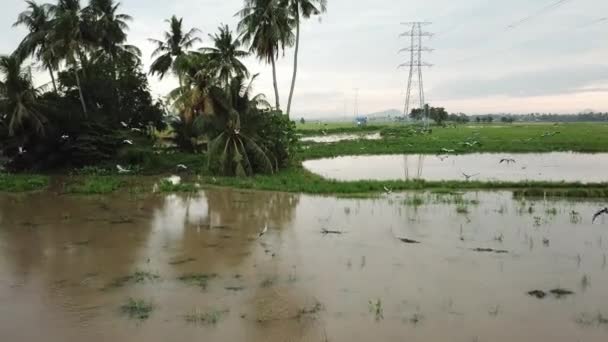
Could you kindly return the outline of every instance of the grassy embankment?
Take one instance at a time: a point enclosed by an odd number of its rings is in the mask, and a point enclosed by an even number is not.
[[[578,123],[574,124],[556,124],[462,125],[443,128],[433,126],[431,134],[420,134],[415,132],[412,126],[398,126],[384,127],[370,126],[365,128],[367,133],[371,129],[380,130],[383,136],[382,140],[360,140],[342,141],[334,143],[304,143],[305,148],[300,151],[300,159],[311,159],[333,157],[343,155],[398,154],[407,153],[424,153],[435,154],[442,153],[442,149],[454,150],[454,153],[499,152],[509,152],[518,153],[564,151],[589,152],[608,152],[608,124],[594,123]],[[360,130],[356,127],[336,129],[341,133],[352,133]],[[331,129],[328,129],[328,134],[333,134]]]
[[[171,173],[177,163],[184,163],[190,167],[191,179],[196,179],[175,186],[161,181],[158,192],[182,192],[197,191],[202,186],[226,186],[250,189],[308,193],[315,194],[335,194],[341,196],[368,196],[380,193],[387,187],[394,191],[405,190],[422,190],[445,191],[485,189],[513,189],[518,195],[541,196],[589,197],[608,198],[608,183],[594,184],[544,182],[475,182],[453,181],[432,182],[424,181],[365,181],[343,182],[328,180],[310,173],[298,166],[271,176],[259,176],[248,178],[211,177],[204,172],[204,155],[175,154],[148,156],[143,152],[143,158],[133,174],[124,176],[116,175],[110,164],[105,170],[92,169],[65,178],[58,186],[59,192],[82,194],[100,194],[122,191],[141,193],[150,192],[154,183],[159,181],[159,175]],[[537,152],[560,151],[608,152],[608,124],[566,124],[466,125],[449,128],[433,128],[433,134],[419,134],[414,132],[410,126],[368,126],[362,129],[354,126],[336,125],[324,128],[329,135],[337,131],[347,133],[383,130],[383,139],[378,141],[362,140],[323,144],[305,144],[306,148],[301,149],[298,156],[300,160],[321,157],[348,155],[404,153],[439,153],[442,148],[453,149],[457,153],[492,152]],[[49,183],[49,177],[36,175],[0,175],[0,191],[19,192],[46,189]],[[478,141],[470,148],[462,143]],[[314,126],[305,129],[314,132]],[[134,161],[139,158],[135,152]]]

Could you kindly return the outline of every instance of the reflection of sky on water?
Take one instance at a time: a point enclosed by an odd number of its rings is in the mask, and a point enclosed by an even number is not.
[[[466,180],[463,174],[474,175],[470,180],[491,181],[561,181],[590,183],[608,181],[608,153],[591,154],[563,152],[547,153],[515,154],[509,153],[487,153],[456,155],[389,155],[367,156],[346,156],[334,158],[304,161],[305,168],[326,178],[348,181],[372,179],[379,180],[420,179],[432,181],[447,180]],[[504,158],[513,158],[515,163],[499,162]]]

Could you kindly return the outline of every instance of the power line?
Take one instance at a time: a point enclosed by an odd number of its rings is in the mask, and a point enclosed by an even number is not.
[[[541,15],[559,7],[572,0],[560,0],[556,2],[544,7],[528,16],[513,23],[507,26],[507,30],[513,29],[520,25],[525,23]]]

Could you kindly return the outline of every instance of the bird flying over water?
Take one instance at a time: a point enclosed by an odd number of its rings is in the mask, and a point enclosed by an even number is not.
[[[443,161],[449,157],[448,155],[437,155],[437,159],[438,158],[442,161]]]
[[[125,128],[127,128],[128,127],[127,123],[126,123],[123,121],[121,121],[120,124]]]
[[[266,232],[267,232],[268,228],[267,224],[266,224],[261,232],[259,233],[258,238],[262,237]]]
[[[466,178],[466,181],[469,181],[471,178],[479,175],[479,173],[475,174],[469,175],[463,172],[462,171],[462,175]]]
[[[69,137],[69,135],[65,134],[61,136],[62,141],[63,140],[67,140]]]
[[[133,142],[130,140],[123,140],[123,142],[124,144],[133,145]]]
[[[442,148],[441,151],[441,152],[448,153],[452,153],[456,151],[453,149]]]
[[[608,214],[608,207],[601,210],[594,214],[592,222],[593,224],[597,218],[602,215],[607,214]]]
[[[131,131],[134,132],[141,132],[142,130],[138,128],[131,128]]]
[[[389,188],[385,186],[384,187],[383,186],[384,190],[387,194],[391,194],[392,193],[392,189]]]
[[[504,158],[500,160],[499,164],[503,164],[501,163],[506,162],[507,164],[516,163],[516,161],[514,159],[510,158]]]
[[[116,167],[118,171],[118,173],[128,173],[131,171],[129,170],[124,168],[120,165],[117,164]]]
[[[186,170],[189,168],[185,165],[183,164],[179,164],[175,167],[177,167],[177,169]]]

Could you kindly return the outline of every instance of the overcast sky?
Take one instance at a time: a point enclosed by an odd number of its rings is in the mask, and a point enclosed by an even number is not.
[[[433,21],[427,30],[437,34],[425,43],[436,50],[425,55],[425,60],[435,65],[423,71],[428,104],[445,107],[451,112],[481,113],[496,112],[577,112],[587,109],[608,112],[608,0],[562,0],[562,4],[546,11],[541,11],[558,0],[328,0],[328,11],[321,20],[313,19],[303,23],[299,74],[294,103],[294,117],[327,117],[353,113],[355,88],[359,88],[359,111],[364,113],[403,108],[407,70],[396,67],[407,59],[396,52],[410,42],[398,35],[408,28],[399,24],[404,21]],[[130,24],[129,41],[142,49],[146,68],[150,63],[149,56],[153,48],[146,38],[160,38],[167,25],[162,21],[172,15],[183,16],[186,27],[197,27],[203,31],[204,46],[211,42],[206,34],[215,32],[218,25],[224,23],[234,27],[239,19],[233,16],[242,6],[243,0],[122,0],[122,12],[133,15],[134,21]],[[24,30],[11,28],[17,14],[25,8],[24,0],[1,0],[0,24],[5,27],[0,42],[0,54],[12,52],[24,34]],[[273,99],[271,69],[250,57],[246,62],[252,73],[262,73],[256,83],[256,92],[263,92]],[[278,64],[278,77],[282,107],[286,105],[291,75],[292,51],[288,51]],[[154,94],[160,96],[177,85],[175,79],[150,79]],[[48,77],[42,73],[36,76],[38,83],[48,82]]]

